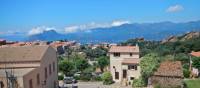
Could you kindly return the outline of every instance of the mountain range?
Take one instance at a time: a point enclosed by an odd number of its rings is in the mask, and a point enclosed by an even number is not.
[[[140,23],[124,24],[120,26],[105,28],[98,28],[90,29],[86,31],[80,31],[73,33],[63,34],[65,33],[59,33],[54,30],[50,30],[42,32],[42,33],[29,36],[22,35],[18,36],[20,38],[18,39],[16,38],[17,36],[0,36],[0,38],[2,38],[10,40],[27,41],[42,40],[48,41],[65,39],[70,40],[75,40],[82,43],[89,43],[108,42],[115,43],[124,41],[128,39],[137,38],[144,38],[147,40],[161,40],[167,37],[175,35],[181,35],[181,34],[193,31],[200,31],[200,20],[198,21],[193,21],[181,23],[177,23],[166,21],[167,22],[149,23]]]

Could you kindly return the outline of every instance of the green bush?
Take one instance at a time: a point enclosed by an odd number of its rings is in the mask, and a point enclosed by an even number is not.
[[[58,75],[58,80],[63,80],[64,78],[64,76],[62,75]]]
[[[79,80],[80,80],[80,76],[74,76],[74,79]]]
[[[80,77],[80,80],[85,81],[90,81],[92,76],[91,73],[82,73]]]
[[[138,79],[134,79],[132,83],[133,88],[138,87],[144,87],[145,85],[144,79],[143,81],[141,77]]]
[[[187,69],[183,69],[183,74],[185,78],[189,78],[190,74],[190,71]]]
[[[155,83],[154,88],[161,88],[160,84],[156,84]]]
[[[103,84],[108,85],[112,84],[113,83],[112,76],[110,72],[105,72],[101,75],[103,76],[101,77],[103,81]]]
[[[95,81],[102,81],[102,78],[99,76],[94,76],[93,79]]]

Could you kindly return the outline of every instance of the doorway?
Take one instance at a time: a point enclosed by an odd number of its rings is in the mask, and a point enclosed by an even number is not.
[[[127,78],[127,70],[123,70],[123,78]]]

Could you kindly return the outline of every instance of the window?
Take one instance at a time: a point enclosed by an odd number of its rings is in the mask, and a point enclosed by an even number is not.
[[[119,72],[115,72],[115,79],[119,79]]]
[[[134,80],[134,77],[130,77],[130,80]]]
[[[137,70],[137,65],[128,65],[128,68],[129,70],[133,69]]]
[[[41,75],[37,74],[37,85],[41,84],[40,83],[40,76]]]
[[[115,66],[113,66],[113,69],[115,69]]]
[[[45,79],[47,79],[47,68],[45,66]]]
[[[49,74],[50,76],[52,72],[51,68],[51,64],[49,64]]]
[[[55,62],[53,62],[53,72],[55,72]]]
[[[114,53],[114,57],[120,57],[120,53]]]
[[[33,88],[32,78],[31,80],[30,78],[29,83],[29,88]]]
[[[130,53],[130,56],[132,56],[132,53]]]

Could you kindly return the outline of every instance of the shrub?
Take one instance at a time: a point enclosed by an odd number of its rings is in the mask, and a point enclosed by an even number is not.
[[[101,77],[103,81],[103,84],[108,85],[113,83],[112,76],[110,72],[105,72],[101,75],[103,76]]]
[[[155,83],[154,88],[161,88],[160,84],[156,84]]]
[[[80,76],[74,76],[74,79],[79,80],[80,80]]]
[[[64,76],[62,75],[58,75],[58,80],[63,80],[64,78]]]
[[[189,78],[190,74],[190,71],[187,69],[183,69],[183,74],[185,78]]]
[[[94,76],[93,79],[95,81],[102,81],[102,78],[99,76]]]
[[[144,87],[145,85],[144,79],[143,81],[141,77],[138,79],[134,79],[132,83],[132,85],[134,88],[137,87]]]
[[[83,73],[82,75],[81,73],[80,80],[85,81],[90,81],[92,76],[90,73]]]

